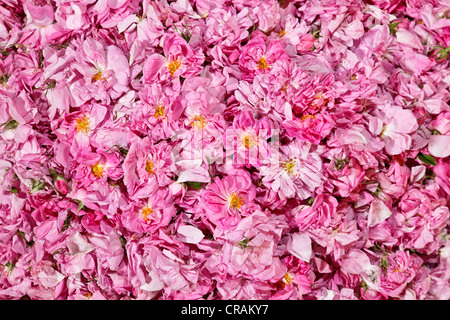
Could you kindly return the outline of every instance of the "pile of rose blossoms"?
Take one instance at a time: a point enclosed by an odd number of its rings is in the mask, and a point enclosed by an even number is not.
[[[176,0],[0,0],[0,299],[358,299],[450,299],[450,106],[450,2],[446,0],[293,0]]]

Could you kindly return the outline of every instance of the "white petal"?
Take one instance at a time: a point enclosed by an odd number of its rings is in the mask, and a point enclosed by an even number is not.
[[[193,226],[187,225],[183,225],[178,228],[177,232],[181,241],[188,243],[195,244],[199,243],[204,237],[204,235],[201,230]]]

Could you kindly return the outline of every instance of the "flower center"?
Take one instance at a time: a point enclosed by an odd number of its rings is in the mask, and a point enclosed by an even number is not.
[[[249,133],[245,133],[242,137],[242,142],[245,147],[245,148],[249,149],[255,146],[256,145],[258,145],[257,141]]]
[[[155,111],[155,112],[153,116],[154,117],[158,119],[161,117],[162,118],[166,118],[165,111],[165,109],[161,102],[156,106]]]
[[[92,299],[90,298],[94,295],[90,292],[88,292],[85,294],[83,295],[89,299]]]
[[[308,119],[314,120],[316,117],[313,115],[312,115],[306,114],[308,115],[303,115],[301,118],[302,121],[306,121]]]
[[[87,134],[90,130],[90,125],[89,118],[86,116],[82,116],[78,118],[77,118],[75,122],[75,125],[77,132],[85,133]]]
[[[282,281],[285,285],[289,285],[292,282],[293,278],[289,273],[286,273],[282,279]]]
[[[286,285],[288,285],[293,281],[293,277],[288,273],[286,273],[282,278],[275,283],[275,286],[279,289],[284,289]]]
[[[146,172],[150,175],[154,173],[154,163],[152,162],[148,159],[147,158],[145,168]]]
[[[328,101],[328,99],[323,96],[323,93],[318,93],[320,94],[317,94],[315,99],[312,103],[312,106],[315,108],[319,108],[319,107],[327,105]]]
[[[151,218],[151,213],[152,215],[153,211],[150,207],[146,206],[146,207],[142,209],[141,214],[141,215],[144,219],[146,221],[150,221],[152,217]]]
[[[284,30],[280,30],[277,34],[279,38],[281,38],[285,35],[286,35],[287,32]]]
[[[265,57],[264,56],[259,59],[257,67],[261,70],[266,70],[270,67],[269,66]]]
[[[101,165],[97,162],[96,164],[92,166],[92,174],[97,178],[102,178],[104,173],[104,166]]]
[[[236,209],[240,209],[240,208],[244,203],[243,198],[235,193],[233,192],[232,192],[229,198],[229,204],[231,208]]]
[[[170,72],[172,77],[174,77],[174,73],[180,68],[181,64],[181,60],[179,59],[171,61],[168,65],[169,72]]]
[[[296,163],[295,159],[290,159],[290,160],[285,162],[282,166],[286,172],[290,175],[293,174],[294,168]]]
[[[102,77],[102,71],[98,71],[95,75],[92,76],[92,80],[95,81],[106,81],[106,78]]]
[[[204,116],[200,115],[195,115],[191,120],[189,124],[193,127],[197,129],[203,129],[206,125],[206,119]]]

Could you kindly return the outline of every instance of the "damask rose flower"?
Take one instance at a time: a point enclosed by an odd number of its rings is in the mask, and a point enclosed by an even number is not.
[[[266,281],[274,278],[279,279],[284,276],[284,271],[280,260],[275,251],[275,245],[281,237],[285,224],[278,216],[269,216],[258,210],[240,221],[235,229],[230,231],[225,236],[226,240],[223,250],[223,261],[228,267],[228,271],[231,275],[244,274],[258,280]]]
[[[301,1],[281,0],[194,0],[160,1],[110,0],[98,1],[2,0],[0,14],[0,300],[172,300],[183,299],[218,300],[449,300],[450,245],[449,240],[450,152],[449,65],[450,43],[450,13],[448,0]]]
[[[256,189],[252,184],[249,175],[242,171],[238,171],[235,173],[240,173],[239,177],[231,175],[226,177],[223,179],[215,178],[213,183],[202,193],[202,201],[206,216],[210,221],[222,229],[226,230],[235,228],[241,219],[242,216],[248,215],[248,211],[255,207],[254,200],[256,193]]]
[[[75,69],[83,75],[83,79],[73,82],[73,87],[74,97],[78,105],[83,104],[87,99],[86,95],[93,97],[97,100],[109,101],[110,98],[115,99],[121,96],[128,88],[130,71],[127,59],[123,52],[117,46],[111,45],[107,46],[101,42],[91,39],[87,39],[81,43],[75,55],[75,60],[78,62],[73,65]]]
[[[385,266],[386,264],[385,272],[381,272],[380,277],[380,286],[379,291],[384,294],[390,297],[396,298],[400,296],[408,285],[416,276],[421,265],[422,261],[419,257],[410,255],[408,251],[401,251],[399,250],[394,253],[389,254],[386,258]]]
[[[316,190],[321,186],[323,177],[321,173],[322,163],[319,156],[316,151],[311,151],[310,146],[306,144],[292,143],[289,145],[280,147],[280,154],[273,154],[265,163],[260,170],[262,177],[262,183],[276,192],[282,198],[288,198],[297,197],[302,200],[312,196]]]
[[[252,81],[254,76],[268,72],[276,62],[282,62],[289,59],[283,47],[278,39],[271,40],[267,41],[263,35],[258,35],[250,40],[242,49],[239,59],[239,67],[242,72],[242,79]]]
[[[154,232],[160,228],[167,226],[176,212],[172,199],[172,195],[169,189],[159,189],[148,195],[148,198],[137,203],[130,204],[125,208],[121,218],[123,223],[128,229],[139,233],[150,232]]]
[[[155,82],[158,78],[162,81],[169,80],[180,77],[189,78],[197,74],[201,71],[201,67],[200,67],[204,60],[204,56],[200,50],[195,50],[180,36],[176,34],[166,34],[162,40],[162,45],[164,56],[157,54],[152,55],[145,61],[143,72],[143,78],[145,82],[150,83]]]
[[[283,126],[288,134],[301,140],[315,144],[319,144],[322,139],[329,135],[332,129],[334,122],[329,115],[325,114],[319,114],[313,115],[305,114],[299,119],[290,120],[283,123]]]

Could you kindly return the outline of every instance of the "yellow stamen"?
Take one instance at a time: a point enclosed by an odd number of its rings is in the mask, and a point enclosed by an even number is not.
[[[258,145],[257,141],[249,133],[245,133],[242,137],[242,143],[244,144],[245,148],[249,149],[253,147],[254,146]]]
[[[90,298],[94,295],[90,292],[87,293],[83,295],[89,299],[92,299]]]
[[[102,71],[98,71],[98,73],[96,73],[96,74],[92,76],[92,80],[95,81],[106,81],[106,78],[102,77]]]
[[[153,174],[154,172],[154,163],[152,162],[148,159],[146,161],[145,169],[149,175]]]
[[[385,125],[383,125],[381,133],[380,132],[379,137],[384,138],[385,130],[386,132],[387,126]]]
[[[177,60],[171,61],[168,65],[169,72],[171,73],[172,77],[174,77],[174,73],[180,68],[181,64],[181,60],[179,59]]]
[[[144,219],[146,221],[150,221],[151,219],[151,215],[153,212],[153,211],[150,207],[146,206],[146,207],[142,209],[141,214],[141,215]]]
[[[282,166],[286,172],[290,175],[293,174],[295,165],[296,163],[295,159],[290,159],[290,160],[285,162]]]
[[[200,115],[195,115],[191,120],[189,124],[193,127],[197,129],[203,129],[206,125],[206,119],[204,116]]]
[[[86,133],[86,134],[89,133],[90,129],[90,122],[88,117],[86,116],[81,116],[75,120],[75,125],[77,132]]]
[[[262,70],[265,70],[269,68],[269,66],[265,57],[261,57],[258,62],[258,63],[257,67]]]
[[[275,286],[279,289],[283,289],[293,281],[293,277],[288,273],[286,273],[282,278],[275,283]]]
[[[308,115],[303,115],[301,119],[302,121],[306,121],[309,117],[309,119],[313,120],[316,118],[314,117],[316,116],[312,115],[306,114]]]
[[[235,193],[233,192],[232,192],[229,198],[229,204],[231,208],[236,209],[240,209],[240,208],[244,203],[243,198]]]
[[[101,165],[97,162],[96,164],[92,166],[92,174],[97,178],[102,178],[103,176],[104,170],[104,166]]]
[[[288,273],[286,273],[282,279],[282,281],[285,285],[289,285],[293,280],[293,276],[292,278],[291,275]]]
[[[165,109],[161,102],[156,106],[155,111],[155,112],[153,116],[154,117],[158,119],[161,117],[162,118],[166,118],[165,111]]]
[[[277,33],[277,34],[279,38],[281,38],[285,35],[286,35],[287,32],[284,30],[282,30]]]
[[[316,95],[316,99],[313,101],[312,106],[314,107],[318,107],[321,99],[322,101],[323,99],[323,105],[327,105],[328,101],[329,100],[325,98],[322,93],[320,93]]]

